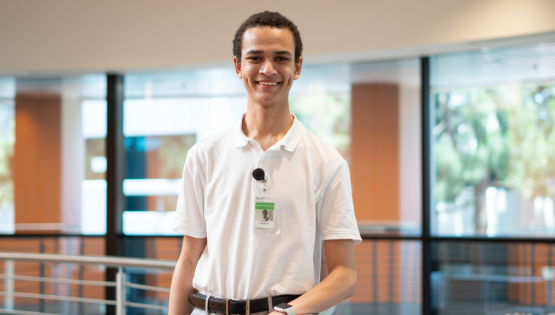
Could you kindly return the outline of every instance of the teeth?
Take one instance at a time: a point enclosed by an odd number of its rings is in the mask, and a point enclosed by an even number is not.
[[[271,86],[279,84],[276,82],[259,82],[259,84],[264,85],[271,85]]]

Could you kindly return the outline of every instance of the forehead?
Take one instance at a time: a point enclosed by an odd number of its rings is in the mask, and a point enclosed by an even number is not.
[[[257,27],[255,28],[250,28],[246,30],[243,36],[243,41],[242,50],[289,50],[293,55],[295,47],[293,33],[287,29],[282,29],[267,27]]]

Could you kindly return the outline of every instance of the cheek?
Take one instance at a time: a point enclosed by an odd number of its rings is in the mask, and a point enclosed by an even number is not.
[[[254,82],[254,78],[256,74],[256,72],[251,69],[248,69],[246,73],[245,71],[243,74],[243,79],[246,81],[250,82]]]

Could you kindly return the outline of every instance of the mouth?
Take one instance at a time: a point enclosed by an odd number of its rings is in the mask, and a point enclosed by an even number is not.
[[[265,81],[254,81],[260,86],[271,87],[276,86],[281,84],[281,82]]]

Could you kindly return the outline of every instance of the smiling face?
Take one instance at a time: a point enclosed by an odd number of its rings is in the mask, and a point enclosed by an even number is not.
[[[237,75],[243,82],[248,94],[249,100],[257,104],[265,106],[271,106],[277,104],[287,104],[288,100],[288,94],[294,80],[298,79],[300,75],[302,66],[302,56],[296,64],[294,58],[295,52],[295,48],[293,36],[290,30],[266,27],[249,28],[243,35],[243,42],[241,59],[240,63],[235,56],[234,59],[235,68]]]

